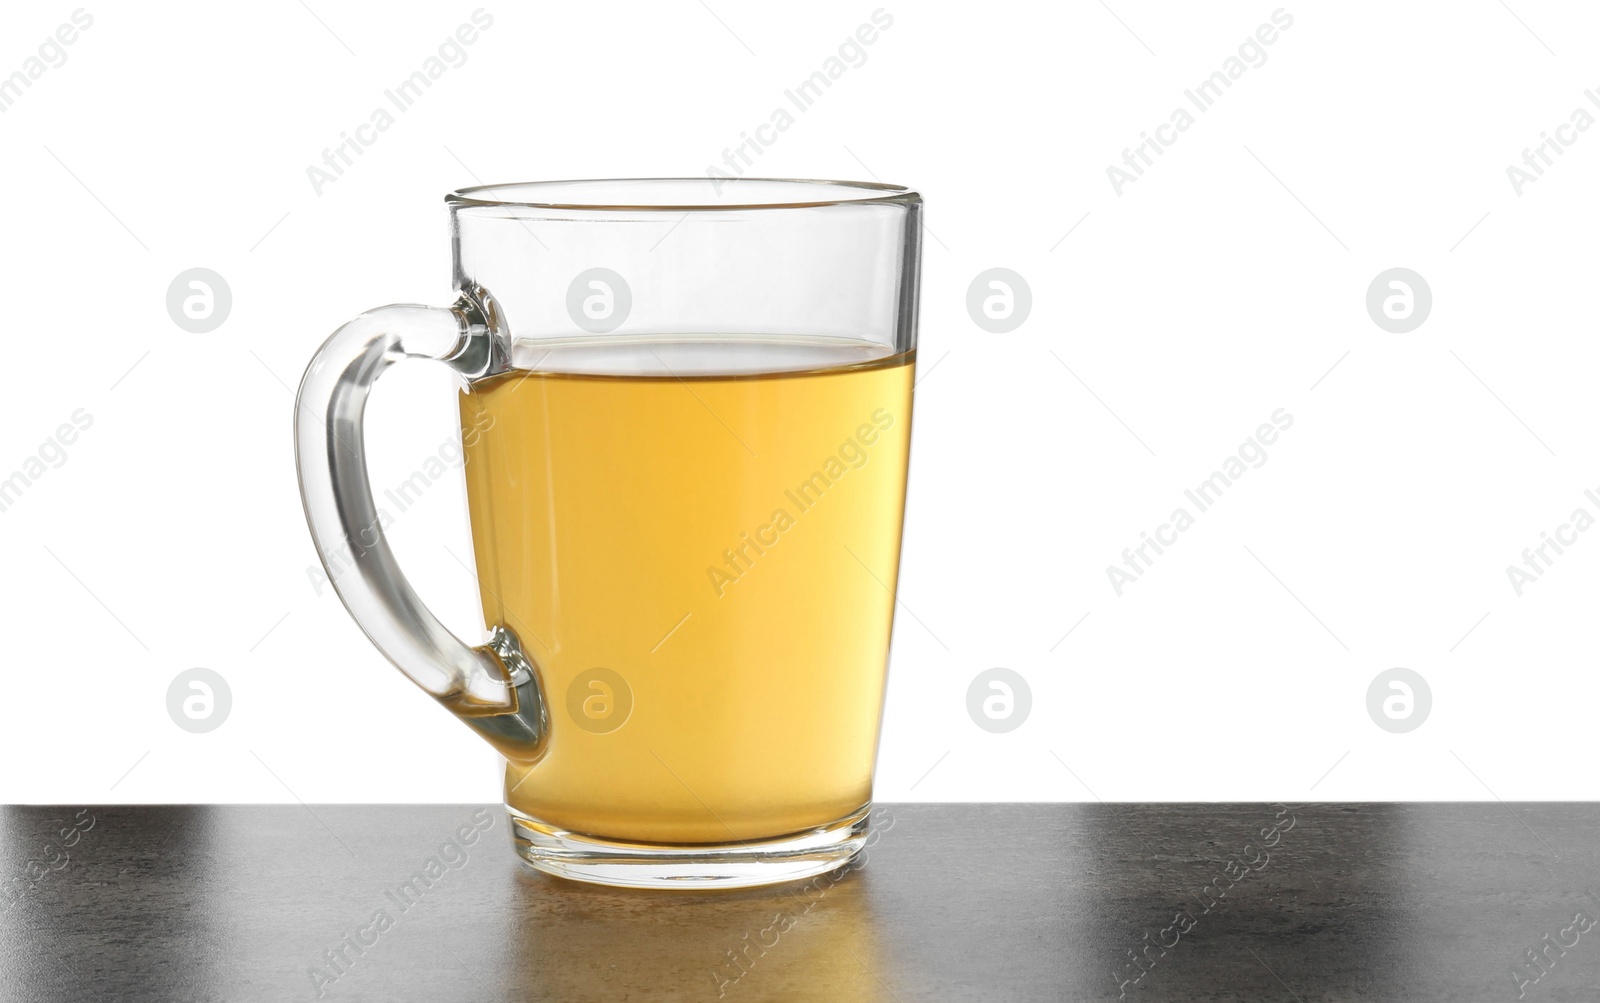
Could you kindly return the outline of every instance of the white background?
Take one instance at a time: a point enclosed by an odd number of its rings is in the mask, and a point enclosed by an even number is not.
[[[886,180],[918,187],[928,202],[919,386],[901,600],[896,633],[877,796],[919,800],[1595,798],[1597,531],[1585,535],[1519,598],[1504,570],[1597,490],[1593,248],[1600,128],[1587,132],[1519,196],[1505,173],[1597,87],[1594,10],[1540,0],[1286,6],[1294,27],[1121,196],[1105,172],[1271,17],[1275,3],[1071,3],[886,4],[894,25],[757,163],[754,175]],[[266,0],[253,4],[90,5],[94,24],[0,118],[6,363],[0,369],[0,478],[19,468],[78,407],[94,424],[0,519],[4,801],[492,801],[500,795],[495,755],[389,667],[307,569],[316,565],[294,484],[290,387],[327,333],[366,307],[451,300],[444,192],[476,181],[703,174],[870,18],[876,3],[486,4],[494,26],[341,178],[318,195],[305,174],[469,17],[477,5]],[[453,390],[442,368],[411,365],[383,382],[369,428],[377,486],[399,483],[452,435]],[[472,580],[440,544],[467,553],[463,491],[452,480],[400,517],[392,533],[406,570],[448,624],[477,640]],[[1119,598],[1105,573],[1279,407],[1295,421],[1255,468]],[[1033,314],[1012,334],[985,334],[965,312],[972,277],[996,265],[1017,270],[1033,288]],[[235,298],[228,321],[209,335],[180,331],[163,304],[174,275],[197,265],[223,274]],[[1417,270],[1432,286],[1433,312],[1416,332],[1387,334],[1365,312],[1368,283],[1394,265]],[[968,683],[996,665],[1019,671],[1032,686],[1032,715],[1014,732],[990,735],[966,716]],[[1420,671],[1433,693],[1432,715],[1408,735],[1381,731],[1365,710],[1368,683],[1395,665]],[[216,732],[189,735],[167,717],[167,685],[195,665],[224,674],[234,708]],[[20,68],[76,5],[30,2],[0,12],[0,76]]]

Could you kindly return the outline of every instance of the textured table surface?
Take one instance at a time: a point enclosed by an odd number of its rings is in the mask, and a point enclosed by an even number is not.
[[[475,806],[314,806],[16,807],[0,809],[0,1000],[901,1000],[1518,1000],[1600,1000],[1600,873],[1600,806],[1589,804],[1436,804],[880,805],[865,866],[795,887],[713,893],[617,891],[562,882],[527,871],[512,854],[504,813]],[[408,899],[395,890],[431,868],[436,877]],[[462,826],[483,828],[483,837],[460,849]]]

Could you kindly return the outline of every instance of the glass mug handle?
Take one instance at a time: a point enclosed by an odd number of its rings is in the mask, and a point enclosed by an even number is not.
[[[306,370],[296,401],[296,456],[302,500],[317,552],[340,599],[367,637],[396,667],[510,759],[527,764],[539,758],[549,721],[534,666],[509,628],[496,626],[487,645],[469,646],[452,634],[423,604],[401,572],[385,536],[369,482],[364,446],[364,409],[374,383],[392,365],[408,358],[441,361],[468,379],[486,374],[496,362],[496,340],[469,306],[442,308],[405,304],[372,309],[337,330],[320,348]]]

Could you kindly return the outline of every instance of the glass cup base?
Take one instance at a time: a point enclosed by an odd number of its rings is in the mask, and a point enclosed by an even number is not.
[[[868,833],[870,804],[840,820],[792,836],[734,844],[687,846],[614,842],[560,830],[507,807],[517,854],[536,870],[566,879],[618,887],[677,889],[728,889],[760,886],[808,878],[837,869],[850,861],[862,849]]]

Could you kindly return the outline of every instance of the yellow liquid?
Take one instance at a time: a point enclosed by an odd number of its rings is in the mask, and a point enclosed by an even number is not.
[[[898,568],[911,413],[912,357],[901,355],[865,361],[860,345],[842,363],[787,374],[687,375],[694,367],[672,365],[675,375],[588,375],[517,370],[473,384],[461,399],[472,530],[486,624],[508,626],[537,667],[550,717],[548,744],[539,762],[507,765],[507,804],[546,827],[620,841],[722,844],[789,834],[840,820],[869,802]]]

